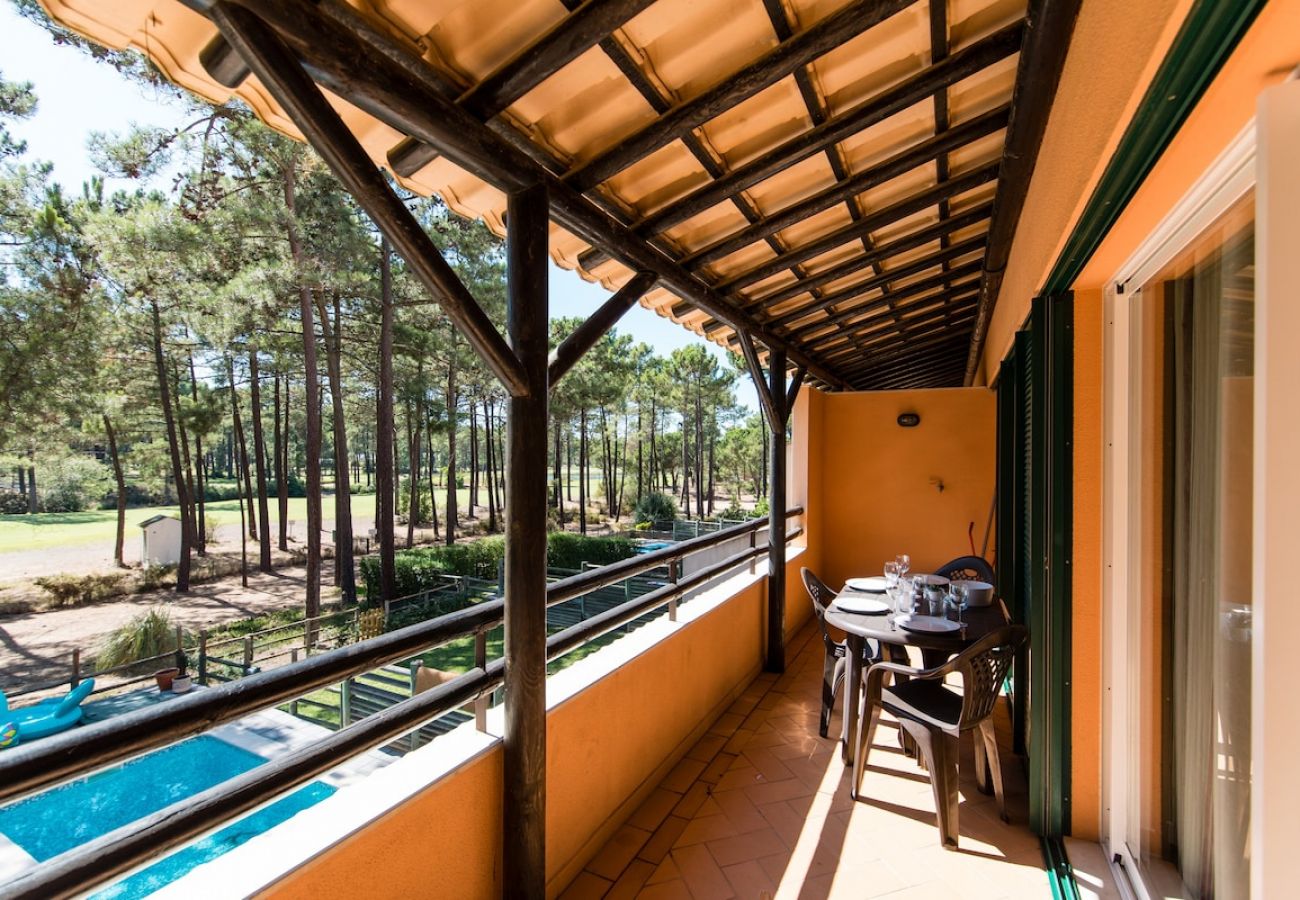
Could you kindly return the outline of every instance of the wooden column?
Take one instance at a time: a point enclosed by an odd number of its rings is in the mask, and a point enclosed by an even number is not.
[[[785,621],[786,549],[785,538],[786,498],[786,425],[788,414],[785,381],[786,357],[784,350],[768,350],[768,391],[775,420],[768,423],[771,433],[769,493],[768,599],[767,616],[767,645],[765,657],[765,671],[780,673],[785,670]]]
[[[548,209],[546,188],[539,186],[513,191],[508,198],[507,231],[508,283],[508,342],[521,364],[528,393],[509,400],[506,500],[505,621],[504,852],[504,897],[544,899],[546,883],[545,850],[546,711],[546,610],[548,333],[547,258]]]

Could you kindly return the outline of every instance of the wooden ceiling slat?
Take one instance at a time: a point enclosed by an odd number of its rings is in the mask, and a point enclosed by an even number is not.
[[[791,74],[796,70],[912,4],[916,0],[856,0],[833,13],[691,100],[683,103],[610,148],[571,170],[563,179],[575,190],[586,192],[636,162]]]
[[[853,341],[869,334],[871,329],[887,321],[894,324],[896,333],[899,329],[898,316],[905,316],[929,309],[938,303],[958,305],[967,303],[978,295],[978,284],[974,283],[933,294],[908,305],[893,307],[888,314],[871,316],[848,327],[818,337],[804,344],[811,350],[822,352],[838,341],[846,339]]]
[[[903,300],[920,296],[939,288],[953,291],[978,286],[978,282],[971,283],[961,280],[981,274],[983,261],[973,260],[936,275],[908,285],[890,293],[895,300]],[[842,310],[813,323],[793,329],[790,333],[794,340],[818,340],[812,337],[813,333],[829,326],[842,325],[862,315],[885,305],[883,297]]]
[[[714,285],[715,289],[728,294],[735,294],[742,289],[779,273],[795,264],[807,261],[871,232],[935,206],[939,200],[966,192],[996,179],[1000,163],[993,162],[970,172],[936,185],[870,214],[858,222],[818,239],[799,245],[785,254],[746,271],[721,280]]]
[[[586,0],[558,24],[464,92],[457,102],[464,108],[481,119],[491,119],[576,58],[598,44],[656,0]]]

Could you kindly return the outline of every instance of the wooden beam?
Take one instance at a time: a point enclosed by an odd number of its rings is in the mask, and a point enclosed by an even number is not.
[[[200,51],[199,60],[206,73],[223,86],[232,89],[238,88],[248,76],[249,69],[240,56],[219,32]]]
[[[812,313],[858,296],[867,291],[882,286],[887,280],[896,280],[918,274],[940,265],[944,262],[975,252],[981,251],[985,245],[984,235],[980,235],[950,246],[948,250],[936,253],[899,266],[882,277],[870,279],[836,294],[829,295],[812,303],[765,320],[766,324],[783,327],[803,319]]]
[[[756,350],[751,339],[746,332],[737,332],[744,357],[759,398],[769,429],[775,429],[781,424],[780,412],[776,405],[774,398],[766,382],[763,369],[758,358]]]
[[[767,636],[764,669],[769,672],[782,673],[785,669],[785,617],[786,551],[785,530],[786,508],[786,429],[787,421],[785,373],[787,360],[784,351],[768,349],[768,393],[774,408],[775,417],[771,424],[769,463],[769,513],[767,603]]]
[[[529,390],[518,359],[406,206],[399,199],[343,121],[277,35],[258,18],[241,7],[216,2],[209,13],[228,40],[353,197],[402,256],[422,283],[438,297],[445,312],[504,386],[515,397]]]
[[[974,288],[978,290],[978,280],[967,282],[960,281],[973,275],[978,276],[982,269],[982,260],[973,260],[960,266],[910,284],[890,292],[891,299],[898,301],[922,295],[937,288],[955,292]],[[883,297],[853,306],[791,331],[792,339],[817,342],[812,333],[830,326],[843,325],[863,315],[874,311],[887,305]]]
[[[798,367],[791,381],[786,395],[785,410],[786,419],[787,423],[792,412],[801,387],[806,377],[806,369],[803,367]]]
[[[458,104],[479,118],[487,120],[497,115],[562,68],[605,38],[651,4],[655,0],[587,0],[569,15],[531,44],[520,51],[466,91],[459,99]]]
[[[829,188],[790,206],[754,225],[748,227],[684,257],[682,263],[692,269],[725,257],[769,235],[781,231],[839,203],[850,200],[865,191],[878,186],[930,162],[944,154],[1004,128],[1009,115],[1009,106],[1002,106],[975,118],[959,127],[923,141]],[[946,174],[940,181],[947,181]]]
[[[644,237],[666,230],[781,172],[824,149],[911,107],[934,94],[1017,52],[1021,45],[1024,23],[1016,22],[961,50],[896,86],[878,93],[849,111],[833,117],[687,195],[669,202],[633,227],[633,234]],[[597,247],[579,257],[584,267],[596,264],[603,255]]]
[[[906,333],[905,326],[901,329],[896,315],[876,315],[856,323],[851,328],[845,328],[820,336],[805,345],[812,350],[827,353],[838,350],[845,340],[851,343],[871,337],[876,333],[881,333],[879,326],[889,323],[894,326],[893,334]],[[933,295],[907,307],[898,307],[895,314],[899,317],[921,313],[941,304],[967,304],[979,296],[977,285],[970,285],[964,290],[956,289]]]
[[[548,368],[548,383],[552,389],[568,370],[581,359],[602,336],[653,287],[657,277],[653,273],[643,272],[636,275],[613,295],[594,313],[586,319],[551,353]]]
[[[996,179],[1000,163],[994,162],[936,185],[869,215],[859,221],[819,239],[803,244],[787,253],[744,272],[728,277],[714,286],[721,292],[732,294],[752,284],[767,279],[796,264],[805,262],[873,231],[916,214],[937,204],[940,200],[964,193]]]
[[[510,399],[508,415],[505,560],[504,571],[505,620],[504,651],[506,692],[503,772],[503,880],[511,897],[543,899],[546,894],[546,833],[547,497],[548,363],[548,213],[546,188],[538,186],[509,193],[507,221],[507,319],[511,345],[521,360],[529,391]]]
[[[877,312],[885,305],[885,298],[880,298],[862,307],[878,314],[857,318],[850,323],[840,323],[840,328],[837,332],[807,339],[803,345],[810,348],[824,348],[828,341],[836,337],[848,337],[861,335],[873,330],[882,323],[889,321],[899,328],[903,326],[902,318],[937,305],[956,302],[978,294],[978,279],[973,279],[957,286],[948,286],[940,282],[940,290],[920,292],[920,296],[914,296],[905,304],[899,304],[902,297],[890,295],[889,299],[893,302],[886,313]],[[942,273],[936,278],[943,278],[947,273]]]
[[[911,342],[904,346],[893,346],[883,349],[879,347],[863,349],[853,348],[856,352],[863,355],[857,364],[846,365],[845,370],[855,378],[860,377],[865,369],[879,368],[887,362],[903,366],[912,364],[921,351],[938,346],[945,346],[965,340],[965,331],[950,330],[944,333]]]
[[[748,310],[769,309],[785,301],[841,280],[869,268],[875,268],[875,264],[887,261],[892,257],[944,239],[951,232],[972,226],[988,218],[993,204],[988,201],[946,221],[938,222],[897,238],[885,244],[876,245],[872,250],[837,266],[816,273],[803,280],[758,298],[748,305]],[[687,310],[674,305],[673,313],[683,315]],[[706,323],[706,333],[711,330]]]
[[[681,104],[612,147],[574,168],[565,177],[565,182],[582,193],[588,191],[639,160],[790,75],[796,70],[912,4],[916,0],[854,0],[725,79],[700,95]]]
[[[506,192],[540,182],[547,187],[553,220],[590,244],[605,247],[613,257],[635,271],[654,271],[665,288],[692,301],[697,308],[737,329],[746,329],[769,345],[788,347],[787,343],[657,249],[649,245],[587,198],[580,196],[522,150],[502,139],[442,95],[443,76],[412,48],[383,31],[341,0],[241,0],[267,19],[323,86],[394,128],[438,148],[449,160]],[[808,366],[810,375],[833,387],[845,386],[840,376],[789,346],[791,360]],[[366,66],[353,65],[356,59],[366,59]]]
[[[994,306],[998,296],[1020,218],[1069,48],[1081,0],[1030,0],[1023,49],[1020,56],[1012,102],[1013,108],[1005,153],[1006,164],[1000,176],[977,318],[968,356],[964,383],[969,386],[974,380]]]

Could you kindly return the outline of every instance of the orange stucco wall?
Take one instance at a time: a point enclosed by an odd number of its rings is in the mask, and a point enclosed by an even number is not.
[[[1100,291],[1076,292],[1074,303],[1074,386],[1073,465],[1074,473],[1072,579],[1072,621],[1071,832],[1075,837],[1096,840],[1100,833],[1102,802],[1102,722],[1103,716],[1102,627],[1102,543],[1103,375],[1104,307]]]
[[[693,620],[685,615],[679,629],[551,705],[548,716],[547,831],[548,894],[557,895],[758,672],[762,664],[766,578],[740,577],[730,582],[735,594]],[[485,898],[501,896],[501,744],[496,744],[269,887],[261,896],[320,900],[385,896]],[[810,609],[798,578],[799,567],[808,561],[800,548],[788,562],[787,631],[794,632],[809,619]],[[600,654],[618,652],[618,643],[563,673],[567,677]]]
[[[932,390],[815,394],[810,404],[818,436],[809,457],[810,482],[818,486],[809,515],[819,532],[821,577],[836,588],[847,577],[880,572],[884,562],[902,551],[911,555],[915,572],[930,571],[952,558],[969,553],[968,525],[974,521],[974,542],[979,552],[989,520],[995,485],[995,395],[982,387]],[[901,428],[895,420],[903,411],[919,413],[922,422],[915,428]]]

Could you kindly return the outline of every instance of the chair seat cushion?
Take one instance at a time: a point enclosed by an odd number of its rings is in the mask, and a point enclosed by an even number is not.
[[[913,678],[905,682],[900,682],[882,690],[882,705],[893,714],[920,722],[955,728],[960,720],[963,699],[962,695],[936,681]]]

